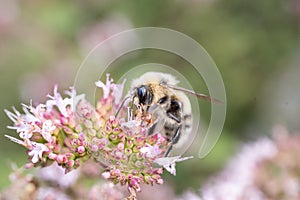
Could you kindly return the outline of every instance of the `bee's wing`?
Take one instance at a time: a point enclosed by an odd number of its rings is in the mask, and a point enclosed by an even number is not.
[[[167,84],[166,86],[172,89],[184,92],[185,93],[186,93],[196,96],[198,98],[205,99],[203,100],[209,101],[215,103],[221,103],[223,102],[219,100],[204,94],[197,93],[191,90],[190,90],[176,86]]]
[[[151,111],[153,114],[154,123],[153,124],[148,130],[148,135],[150,135],[157,132],[162,132],[165,124],[164,110],[156,104],[154,106],[153,104]]]
[[[147,130],[148,135],[152,135],[154,133],[158,133],[156,132],[162,133],[163,131],[164,126],[165,122],[165,119],[162,117],[157,117],[154,122],[152,126],[150,128],[149,126],[148,132]]]

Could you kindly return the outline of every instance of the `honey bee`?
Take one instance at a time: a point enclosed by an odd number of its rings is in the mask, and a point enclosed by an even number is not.
[[[155,120],[153,124],[148,129],[148,134],[150,135],[157,131],[157,130],[166,137],[169,142],[169,146],[165,154],[165,158],[168,156],[173,147],[181,147],[188,138],[186,137],[192,132],[192,110],[190,100],[185,94],[185,93],[194,95],[200,98],[210,101],[218,101],[206,95],[197,93],[193,91],[176,86],[178,82],[173,75],[157,72],[147,72],[139,78],[132,81],[130,91],[130,97],[132,104],[136,106],[142,115],[147,115],[150,113]]]

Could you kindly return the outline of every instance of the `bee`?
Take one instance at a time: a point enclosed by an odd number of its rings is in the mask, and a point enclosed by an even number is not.
[[[169,142],[168,148],[165,154],[165,158],[168,156],[173,147],[181,147],[188,138],[186,137],[192,132],[192,110],[190,101],[186,94],[191,94],[203,99],[210,101],[218,101],[206,95],[197,93],[193,91],[183,88],[177,86],[178,82],[173,75],[157,72],[147,72],[140,77],[132,81],[131,85],[129,98],[131,99],[132,104],[136,106],[140,112],[139,114],[147,116],[150,113],[155,120],[152,125],[148,129],[148,134],[150,135],[157,131],[158,131],[166,137]]]

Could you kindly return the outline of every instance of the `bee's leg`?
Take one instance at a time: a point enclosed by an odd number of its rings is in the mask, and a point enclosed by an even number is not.
[[[171,143],[167,150],[164,156],[164,157],[168,157],[169,154],[172,149],[173,145]]]
[[[158,108],[158,104],[154,104],[153,106],[149,107],[148,112],[152,113],[156,111]]]
[[[156,128],[158,122],[156,122],[148,129],[147,133],[148,135],[152,135],[154,132]]]
[[[165,154],[165,157],[168,157],[169,154],[172,149],[174,144],[176,144],[179,140],[181,133],[182,125],[180,124],[176,130],[176,131],[167,150]]]
[[[182,125],[178,125],[180,126],[178,127],[174,136],[172,140],[172,144],[177,144],[177,142],[178,142],[182,132],[181,133],[182,129]]]
[[[172,113],[171,112],[167,112],[167,115],[172,119],[178,123],[179,123],[182,121]]]
[[[126,96],[122,101],[118,108],[116,113],[115,116],[116,117],[117,117],[119,113],[124,105],[124,104],[126,101],[126,100],[130,98],[130,96]]]

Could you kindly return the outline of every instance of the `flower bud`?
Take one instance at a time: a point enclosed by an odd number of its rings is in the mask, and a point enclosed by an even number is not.
[[[77,151],[80,155],[81,154],[85,152],[85,150],[84,146],[81,146],[77,147]]]
[[[111,176],[109,172],[104,172],[101,174],[104,179],[109,179]]]

